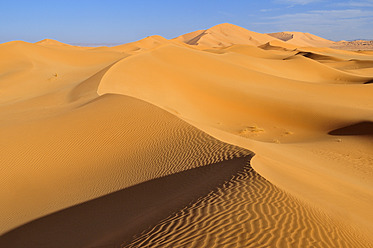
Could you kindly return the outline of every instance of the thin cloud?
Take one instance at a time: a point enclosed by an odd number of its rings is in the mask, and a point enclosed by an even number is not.
[[[273,11],[273,9],[260,9],[260,12],[269,12]]]
[[[336,40],[364,38],[369,39],[373,38],[373,32],[370,25],[373,23],[373,11],[356,9],[346,9],[344,10],[314,10],[306,12],[293,14],[287,14],[265,18],[266,21],[256,24],[261,26],[270,25],[280,31],[297,31],[313,33],[324,37],[325,38]],[[362,33],[366,37],[361,37]]]
[[[295,5],[304,5],[308,4],[323,1],[321,0],[278,0],[275,2],[279,3]]]
[[[372,7],[373,9],[373,0],[366,0],[364,1],[351,1],[343,3],[339,3],[338,6],[356,7]]]
[[[356,9],[347,9],[343,10],[312,10],[304,13],[288,14],[277,16],[267,18],[275,20],[282,22],[288,22],[289,20],[294,21],[300,21],[306,23],[314,23],[315,21],[322,22],[336,21],[341,20],[350,19],[369,18],[373,18],[373,11]]]

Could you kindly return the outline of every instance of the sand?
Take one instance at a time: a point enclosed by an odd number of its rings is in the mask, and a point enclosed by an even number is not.
[[[284,43],[302,47],[328,47],[336,49],[357,51],[366,50],[373,50],[373,40],[363,40],[343,41],[345,40],[339,41],[334,41],[328,40],[323,38],[309,33],[297,32],[279,32],[277,33],[268,33],[268,35],[273,37],[284,42]]]
[[[255,45],[255,46],[260,45],[266,42],[273,40],[273,38],[266,34],[257,33],[229,23],[223,23],[225,24],[220,24],[205,30],[201,30],[179,36],[174,40],[178,40],[190,45],[193,45],[203,47],[224,47],[236,44]]]
[[[231,24],[221,24],[209,29],[197,31],[169,40],[159,36],[151,36],[139,41],[112,47],[79,47],[48,40],[32,43],[17,41],[0,44],[0,150],[1,164],[0,185],[0,247],[292,247],[372,247],[373,200],[373,54],[369,51],[349,51],[333,48],[330,41],[307,33],[285,32],[274,34],[259,34]]]
[[[281,32],[277,33],[273,33],[267,34],[273,37],[277,38],[287,43],[298,46],[307,47],[311,46],[312,47],[327,47],[331,46],[335,44],[335,42],[317,36],[309,33],[295,32]]]

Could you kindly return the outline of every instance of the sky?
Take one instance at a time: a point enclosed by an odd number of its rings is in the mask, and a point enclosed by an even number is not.
[[[0,0],[0,43],[16,40],[34,42],[47,38],[53,39],[72,44],[121,44],[141,39],[151,35],[160,35],[166,38],[173,38],[185,33],[208,28],[221,23],[231,23],[256,32],[264,33],[286,31],[297,31],[311,33],[328,39],[336,40],[373,39],[373,0],[354,0],[348,1],[322,0],[161,0],[36,0]]]

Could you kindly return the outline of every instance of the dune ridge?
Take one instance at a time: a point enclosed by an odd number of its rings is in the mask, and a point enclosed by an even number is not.
[[[230,180],[216,190],[176,213],[163,220],[137,237],[132,242],[122,247],[222,247],[227,246],[240,247],[368,247],[366,241],[353,230],[351,230],[327,217],[324,213],[307,205],[288,195],[283,191],[277,188],[256,173],[248,164],[244,169],[239,172]]]
[[[170,240],[176,240],[181,235],[188,236],[190,230],[183,224],[203,217],[194,214],[203,208],[207,211],[217,206],[235,202],[243,208],[253,206],[259,207],[250,216],[244,215],[241,227],[231,223],[215,233],[209,227],[210,220],[217,216],[209,213],[196,224],[203,226],[200,235],[201,244],[222,245],[221,238],[228,233],[233,236],[232,242],[242,239],[242,245],[249,240],[262,243],[310,244],[370,247],[372,243],[373,155],[371,135],[372,109],[373,54],[368,51],[348,51],[318,46],[308,40],[325,41],[320,38],[302,34],[281,34],[279,39],[266,34],[259,34],[231,24],[222,24],[206,30],[197,31],[169,40],[159,36],[151,36],[139,41],[112,47],[82,47],[63,45],[56,41],[48,40],[34,44],[17,41],[0,44],[0,102],[0,128],[1,186],[0,227],[1,238],[11,230],[22,230],[30,221],[53,220],[53,213],[123,190],[150,181],[255,153],[250,165],[260,177],[249,169],[232,179],[221,189],[205,196],[180,212],[180,207],[165,211],[163,218],[180,213],[165,222],[149,222],[155,229],[149,234],[155,242],[163,242],[159,235],[170,226],[180,226],[179,234],[169,232]],[[295,222],[289,217],[285,225],[280,226],[270,215],[277,211],[294,216],[308,216],[301,222]],[[274,192],[282,195],[281,208],[265,211],[267,203],[275,201]],[[272,229],[257,229],[252,223],[267,223]],[[285,226],[302,235],[284,234]],[[258,195],[241,197],[247,189]],[[290,43],[298,35],[303,44]],[[221,218],[228,219],[231,213],[225,211]],[[247,185],[249,177],[259,184]],[[213,198],[219,191],[223,201]],[[111,231],[121,233],[119,224]],[[183,242],[198,245],[186,237]],[[139,228],[134,235],[138,237],[141,232]],[[295,206],[294,213],[287,205]],[[148,242],[139,237],[138,242]]]
[[[228,159],[220,162],[176,173],[144,182],[71,207],[36,220],[4,234],[0,239],[0,247],[71,247],[118,247],[126,240],[130,241],[132,236],[141,232],[150,225],[155,225],[171,213],[177,211],[190,203],[204,196],[225,182],[244,167],[250,156],[244,156],[239,158]]]
[[[301,47],[327,47],[342,50],[373,50],[373,41],[369,40],[340,41],[334,41],[328,40],[323,38],[309,33],[299,32],[278,32],[276,33],[268,33],[268,35],[278,39],[282,41],[286,44],[293,45]],[[276,40],[273,42],[277,42]]]
[[[281,32],[277,33],[269,33],[268,35],[279,39],[293,45],[304,47],[327,47],[331,46],[335,44],[335,42],[330,40],[325,39],[309,33],[295,32]]]
[[[232,24],[227,23],[223,23],[215,26],[211,28],[205,30],[201,30],[182,35],[174,39],[183,42],[187,44],[192,45],[207,47],[224,47],[236,44],[254,45],[255,46],[260,45],[274,39],[274,38],[268,35],[254,32]]]
[[[190,126],[164,111],[150,106],[142,101],[123,96],[113,95],[106,95],[73,111],[41,121],[37,121],[1,128],[2,141],[2,184],[7,190],[2,192],[1,196],[5,203],[1,208],[2,215],[1,232],[47,214],[145,181],[188,169],[218,162],[250,152],[218,141],[205,134],[194,129]],[[19,185],[20,180],[28,182],[24,185]],[[28,212],[23,211],[24,206],[28,206]],[[38,201],[29,201],[36,197]],[[52,197],[56,192],[59,197]],[[143,151],[149,155],[143,156]]]

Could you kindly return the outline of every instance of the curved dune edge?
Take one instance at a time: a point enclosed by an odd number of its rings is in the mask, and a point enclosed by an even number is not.
[[[243,169],[250,159],[249,155],[248,157],[235,158],[197,168],[187,170],[144,182],[104,196],[97,198],[38,219],[0,236],[0,247],[27,247],[103,247],[118,247],[126,240],[131,240],[131,237],[156,224],[167,216],[206,195],[220,185],[228,181],[236,174]]]
[[[152,179],[233,158],[252,154],[248,150],[221,142],[202,132],[169,113],[141,100],[119,95],[105,95],[72,111],[48,118],[0,128],[2,166],[1,185],[4,190],[0,191],[3,202],[0,207],[0,231],[3,233],[18,226],[51,213]]]
[[[372,237],[371,228],[373,217],[371,210],[373,193],[373,175],[371,167],[373,163],[372,142],[356,136],[348,138],[327,135],[329,131],[361,121],[372,121],[372,100],[373,88],[368,84],[364,84],[372,75],[362,77],[350,71],[335,67],[356,64],[354,60],[372,61],[373,57],[354,52],[348,52],[326,48],[298,48],[302,52],[317,54],[318,56],[304,57],[302,53],[295,55],[293,51],[276,51],[275,56],[270,58],[254,49],[239,52],[224,52],[223,48],[217,52],[192,50],[170,44],[121,60],[111,68],[102,79],[98,89],[100,95],[110,93],[129,95],[151,103],[172,113],[221,141],[243,147],[256,153],[252,165],[258,173],[279,187],[328,212],[336,218],[358,228],[368,237]],[[315,66],[315,74],[308,76],[308,64]],[[302,81],[297,78],[296,72],[307,74]],[[275,70],[284,71],[291,70],[295,70],[283,76]],[[298,71],[296,65],[304,69]]]
[[[276,187],[255,172],[248,164],[247,166],[219,188],[190,205],[164,219],[136,237],[130,243],[123,243],[122,246],[127,248],[134,247],[217,247],[276,247],[373,247],[372,245],[354,230],[342,223],[329,218],[325,213],[302,202]]]
[[[371,225],[373,218],[371,211],[371,200],[373,196],[371,183],[373,158],[371,148],[373,144],[372,139],[361,137],[362,138],[341,136],[334,136],[332,140],[322,140],[309,143],[283,144],[269,144],[247,139],[198,123],[192,123],[207,133],[224,142],[231,143],[254,151],[255,155],[251,161],[251,165],[255,171],[274,185],[309,204],[316,209],[320,209],[338,221],[357,230],[366,239],[372,244]]]
[[[328,133],[331,135],[336,135],[343,136],[347,135],[352,136],[360,135],[373,136],[373,122],[369,121],[364,121],[366,122],[361,122],[357,123],[344,127],[339,128],[331,131]]]

